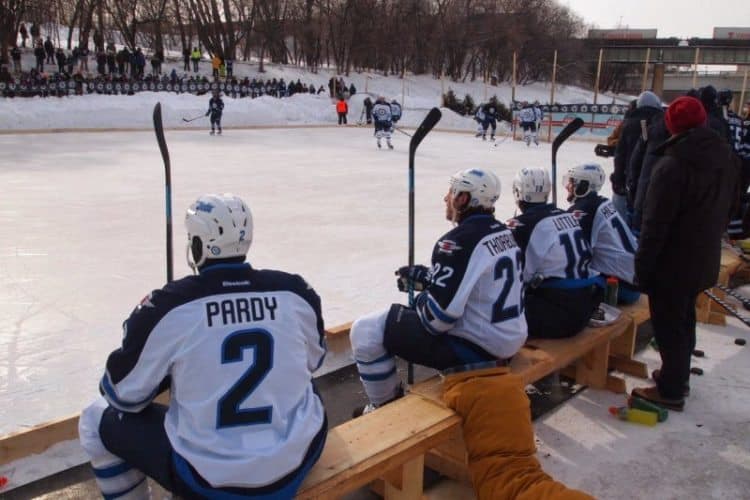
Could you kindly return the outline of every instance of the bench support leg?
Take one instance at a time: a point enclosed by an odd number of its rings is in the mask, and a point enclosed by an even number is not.
[[[609,352],[609,341],[596,347],[576,362],[576,382],[597,389],[605,389],[607,384],[607,375]]]
[[[404,464],[398,469],[386,475],[384,485],[384,500],[420,500],[423,495],[424,454],[419,456]]]

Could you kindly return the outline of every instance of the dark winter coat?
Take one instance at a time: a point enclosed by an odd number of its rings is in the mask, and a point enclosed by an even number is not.
[[[654,116],[658,114],[663,114],[661,109],[644,106],[645,107],[636,108],[631,115],[624,120],[622,126],[622,132],[615,148],[615,169],[610,178],[612,182],[612,191],[616,194],[623,195],[627,195],[627,170],[630,163],[630,159],[637,143],[642,134],[641,127],[641,120],[646,120],[646,124],[650,123]]]
[[[626,187],[627,171],[631,156],[638,140],[642,136],[641,120],[645,120],[648,125],[656,114],[663,114],[660,108],[649,107],[645,107],[636,108],[630,116],[624,120],[622,131],[615,150],[614,165],[614,171],[610,179],[612,183],[613,192],[620,195],[627,195]]]
[[[654,166],[661,156],[656,154],[657,149],[665,142],[669,139],[670,135],[666,127],[664,119],[654,120],[654,122],[648,128],[648,141],[645,143],[639,142],[634,155],[640,155],[640,151],[644,151],[638,172],[631,170],[633,178],[628,177],[628,198],[633,207],[632,227],[636,231],[640,230],[643,209],[652,171]]]
[[[666,284],[685,293],[697,293],[714,285],[718,277],[721,251],[721,236],[725,232],[731,213],[739,198],[738,182],[740,169],[737,158],[731,152],[725,140],[707,127],[699,127],[673,137],[655,152],[662,155],[654,166],[645,200],[639,245],[635,260],[637,285],[646,292],[656,283]]]

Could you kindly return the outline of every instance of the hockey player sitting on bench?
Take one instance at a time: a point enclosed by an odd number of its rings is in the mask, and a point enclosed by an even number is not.
[[[458,172],[451,177],[448,192],[444,197],[447,219],[457,226],[438,240],[433,249],[431,269],[424,266],[404,266],[397,271],[399,290],[406,291],[410,284],[417,290],[424,290],[416,297],[414,308],[395,304],[384,310],[361,317],[352,325],[350,337],[354,356],[370,404],[354,411],[354,417],[368,412],[403,395],[402,385],[397,372],[395,355],[411,362],[441,370],[459,365],[488,362],[504,364],[521,348],[526,339],[526,324],[521,305],[522,283],[520,277],[522,266],[522,253],[508,228],[494,217],[494,206],[500,194],[500,181],[491,171],[476,168]]]
[[[524,250],[525,260],[523,277],[526,287],[524,304],[529,336],[533,338],[564,338],[574,335],[586,326],[604,294],[596,284],[599,273],[588,268],[592,257],[591,249],[578,220],[573,214],[562,211],[547,201],[551,186],[549,175],[544,168],[524,168],[517,173],[513,182],[513,192],[521,214],[508,222],[519,245]]]
[[[593,254],[590,267],[607,276],[613,276],[619,279],[618,304],[631,304],[637,301],[640,294],[632,284],[634,277],[634,260],[637,242],[634,236],[609,199],[599,195],[598,192],[606,181],[606,174],[599,164],[592,163],[572,167],[563,178],[563,183],[568,194],[567,200],[572,203],[568,211],[576,216],[590,245]]]

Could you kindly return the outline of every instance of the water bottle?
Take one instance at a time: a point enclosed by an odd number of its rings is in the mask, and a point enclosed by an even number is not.
[[[656,426],[658,419],[658,414],[633,408],[623,407],[610,407],[609,412],[618,418],[618,419],[650,426]]]
[[[668,411],[664,408],[643,399],[635,396],[628,397],[628,406],[632,409],[636,409],[656,413],[658,422],[662,422],[668,419]]]
[[[618,278],[611,276],[606,279],[606,285],[604,299],[605,303],[612,306],[616,306],[618,299],[618,287],[619,289]]]

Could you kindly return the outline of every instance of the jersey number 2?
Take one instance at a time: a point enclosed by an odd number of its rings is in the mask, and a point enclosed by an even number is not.
[[[504,279],[502,288],[497,300],[493,305],[492,316],[492,323],[502,322],[519,316],[523,311],[523,307],[522,302],[516,305],[505,306],[515,278],[514,271],[514,260],[507,256],[499,258],[495,266],[494,277],[495,280]],[[520,278],[523,267],[522,253],[519,251],[517,255],[517,265]]]
[[[273,366],[273,338],[269,332],[263,329],[252,329],[233,332],[224,341],[222,347],[222,364],[243,361],[244,349],[254,349],[254,361],[235,384],[220,398],[217,404],[217,428],[267,423],[271,423],[272,411],[272,406],[243,409],[239,409],[241,405],[264,379]]]

